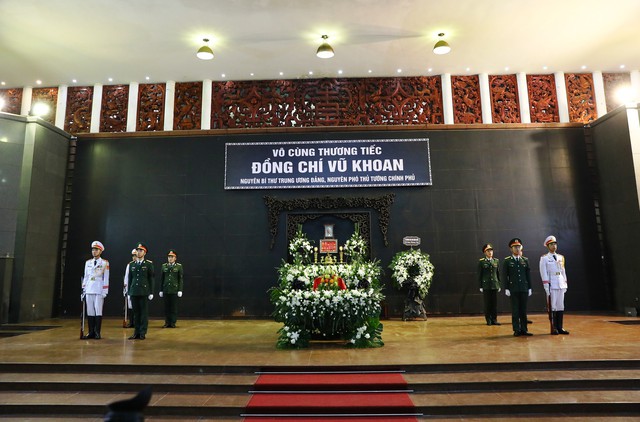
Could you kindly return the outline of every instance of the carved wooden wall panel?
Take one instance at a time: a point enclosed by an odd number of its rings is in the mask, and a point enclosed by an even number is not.
[[[140,84],[138,98],[137,122],[136,131],[160,131],[164,130],[164,113],[166,93],[166,84]]]
[[[565,74],[565,78],[570,122],[574,122],[587,123],[597,119],[597,114],[594,91],[593,78],[591,74]]]
[[[451,76],[454,118],[454,123],[469,124],[482,123],[482,111],[479,80],[478,75],[471,75],[467,76]]]
[[[492,110],[492,123],[521,123],[518,95],[518,88],[516,75],[490,75],[489,80]]]
[[[56,114],[57,109],[57,105],[58,87],[49,87],[47,88],[34,88],[32,91],[32,99],[31,106],[37,103],[43,103],[49,106],[50,110],[48,114],[40,117],[44,120],[54,125]]]
[[[379,124],[406,124],[443,123],[440,77],[332,79],[222,82],[213,83],[211,125],[212,129],[225,128],[294,127],[374,125]]]
[[[66,112],[64,126],[64,130],[70,133],[88,133],[90,129],[93,95],[93,87],[88,86],[86,87],[69,87],[67,93]]]
[[[101,108],[100,128],[100,132],[126,132],[128,104],[129,85],[109,85],[103,87],[103,92]]]
[[[617,98],[618,91],[623,88],[630,87],[631,85],[630,73],[603,73],[604,88],[607,113],[612,111],[623,104],[623,100]]]
[[[531,123],[544,123],[559,122],[559,115],[555,79],[553,74],[545,75],[526,75],[530,110]]]
[[[0,89],[0,96],[4,101],[4,106],[1,111],[18,115],[21,114],[21,109],[23,89],[21,88],[11,88],[9,89]]]
[[[175,86],[174,116],[173,127],[174,130],[193,130],[201,128],[202,98],[203,82],[188,82],[186,83],[176,83]]]

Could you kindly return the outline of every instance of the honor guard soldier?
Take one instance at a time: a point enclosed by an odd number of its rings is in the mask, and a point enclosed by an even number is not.
[[[514,238],[509,243],[512,254],[503,260],[501,275],[506,296],[510,297],[512,312],[512,323],[514,336],[531,336],[527,328],[527,303],[528,297],[532,295],[530,273],[530,267],[528,259],[522,255],[523,246],[520,239]]]
[[[82,299],[86,299],[86,309],[88,320],[89,332],[83,339],[101,339],[101,329],[103,305],[105,299],[108,293],[109,285],[109,262],[101,257],[104,247],[100,241],[95,241],[91,243],[92,258],[86,261],[84,269],[84,275],[82,281]]]
[[[497,320],[497,293],[501,290],[500,286],[499,271],[499,259],[493,257],[493,248],[491,244],[486,244],[481,248],[485,256],[479,260],[477,269],[480,293],[483,293],[484,301],[484,307],[485,317],[487,325],[501,325]]]
[[[155,280],[154,267],[152,261],[145,259],[148,249],[142,242],[136,246],[137,258],[129,264],[128,291],[129,297],[131,298],[134,315],[134,334],[128,339],[137,339],[144,340],[148,329],[148,301],[153,300],[154,278]]]
[[[565,257],[557,252],[557,241],[555,236],[548,236],[544,242],[544,246],[548,248],[548,252],[540,257],[540,273],[547,298],[548,308],[550,313],[551,331],[552,335],[562,334],[567,335],[570,333],[563,329],[564,299],[565,293],[568,288],[565,266]]]
[[[126,304],[128,311],[128,320],[127,324],[125,328],[134,328],[134,316],[131,299],[128,295],[128,290],[129,270],[130,264],[137,259],[137,250],[134,248],[131,252],[132,257],[130,262],[126,266],[123,285],[123,294],[127,300],[127,304]]]
[[[178,302],[178,298],[182,297],[183,283],[183,269],[182,264],[176,262],[177,256],[176,250],[172,249],[168,251],[168,262],[162,265],[162,271],[159,295],[162,299],[164,296],[165,322],[163,328],[176,328]]]

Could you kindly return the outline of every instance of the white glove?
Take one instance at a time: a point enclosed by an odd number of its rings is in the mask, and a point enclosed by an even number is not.
[[[127,294],[127,289],[125,286],[123,289],[123,296],[126,296]]]
[[[163,293],[161,290],[159,293],[159,297],[162,298],[163,298]]]
[[[85,293],[81,293],[81,301],[84,301],[85,295]]]
[[[543,286],[547,296],[551,295],[550,294],[550,288],[548,283],[544,283],[546,284],[543,284]]]
[[[148,297],[148,300],[153,300],[154,295],[152,294],[151,293]]]
[[[498,292],[502,291],[501,290],[501,288],[498,288]]]
[[[505,294],[508,298],[509,296],[510,298],[511,294],[509,289],[505,289]]]
[[[532,294],[532,289],[529,289],[528,292],[528,296],[531,296]]]
[[[482,292],[483,292],[483,288],[479,288],[479,291]]]
[[[103,293],[102,296],[103,300],[104,299],[107,297],[107,293]]]
[[[177,295],[178,297],[182,297],[182,291],[178,291]]]

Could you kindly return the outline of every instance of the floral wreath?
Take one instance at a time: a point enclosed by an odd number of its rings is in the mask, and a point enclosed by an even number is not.
[[[429,255],[418,249],[411,249],[405,251],[399,252],[394,256],[389,267],[392,271],[392,278],[396,287],[400,289],[409,281],[413,281],[417,283],[419,296],[423,299],[426,297],[434,274],[434,267],[429,259]]]
[[[346,241],[343,247],[343,250],[346,255],[350,257],[352,261],[361,261],[365,256],[367,252],[368,247],[366,242],[360,234],[359,229],[359,224],[355,224],[355,228],[354,232],[350,238]]]
[[[312,243],[307,239],[306,234],[302,232],[302,226],[298,224],[298,228],[295,237],[291,241],[288,246],[288,250],[290,254],[293,258],[294,262],[299,263],[307,263],[311,262],[311,258],[313,250]]]

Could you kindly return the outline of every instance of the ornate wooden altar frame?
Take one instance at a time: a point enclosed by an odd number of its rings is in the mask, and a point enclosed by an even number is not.
[[[388,247],[388,240],[387,236],[390,217],[390,208],[396,198],[394,193],[376,197],[329,197],[299,198],[287,200],[282,200],[272,196],[265,196],[264,200],[268,210],[268,214],[271,238],[270,249],[273,249],[276,240],[280,215],[284,211],[300,212],[304,211],[323,210],[339,210],[342,211],[333,214],[337,216],[342,215],[357,215],[357,212],[350,212],[345,210],[355,210],[372,209],[378,212],[378,224],[383,237],[384,244]],[[298,223],[295,223],[292,228],[287,227],[287,240],[290,240],[289,233],[292,229],[294,234]],[[299,215],[307,216],[314,215],[311,213]],[[370,235],[363,238],[370,239]]]

